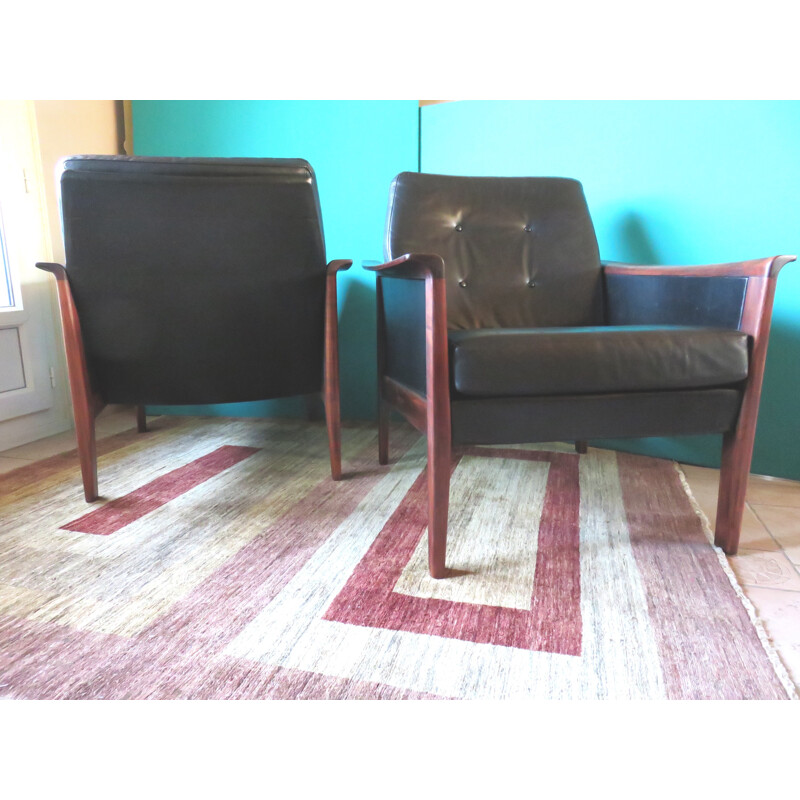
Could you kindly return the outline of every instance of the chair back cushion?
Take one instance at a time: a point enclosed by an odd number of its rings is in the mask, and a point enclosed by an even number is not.
[[[60,195],[68,277],[78,311],[93,387],[106,402],[169,404],[219,403],[255,400],[318,391],[322,382],[325,275],[325,253],[317,187],[311,166],[303,160],[261,159],[189,159],[111,156],[74,156],[62,161]]]
[[[439,254],[445,261],[449,329],[548,327],[593,325],[603,323],[602,284],[598,246],[581,184],[575,180],[560,178],[507,178],[447,176],[404,172],[396,177],[391,187],[385,246],[387,259],[413,252]]]

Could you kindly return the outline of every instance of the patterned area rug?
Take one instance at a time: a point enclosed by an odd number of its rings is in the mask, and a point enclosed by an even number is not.
[[[721,555],[709,542],[707,526],[674,463],[596,449],[581,457],[562,445],[463,449],[453,459],[448,562],[454,576],[435,582],[426,573],[425,441],[413,429],[398,426],[392,433],[392,465],[379,467],[375,427],[357,425],[344,428],[345,481],[330,481],[324,426],[307,422],[160,417],[145,435],[130,431],[100,440],[100,503],[83,502],[76,453],[67,453],[0,475],[0,698],[416,698],[521,699],[796,698],[795,690]]]

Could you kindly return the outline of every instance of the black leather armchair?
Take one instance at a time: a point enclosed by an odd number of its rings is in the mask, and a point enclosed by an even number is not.
[[[309,163],[299,159],[191,159],[111,156],[74,156],[63,160],[59,186],[67,265],[36,264],[56,276],[85,496],[88,502],[98,497],[94,418],[106,403],[137,405],[140,431],[145,427],[144,404],[214,404],[324,393],[333,479],[341,478],[336,273],[353,262],[341,260],[326,265],[321,215],[314,173]]]
[[[386,235],[387,263],[368,267],[377,273],[380,463],[388,463],[388,412],[395,407],[428,437],[429,563],[431,575],[444,578],[451,453],[452,445],[517,443],[560,440],[574,441],[581,453],[592,438],[723,434],[723,451],[716,543],[731,555],[737,550],[752,450],[776,278],[781,267],[795,256],[695,267],[634,266],[601,262],[593,227],[580,182],[559,178],[481,178],[402,173],[392,184]]]

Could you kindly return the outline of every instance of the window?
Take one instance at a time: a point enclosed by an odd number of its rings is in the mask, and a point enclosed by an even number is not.
[[[9,308],[15,306],[13,287],[5,238],[2,213],[2,209],[0,209],[0,308]]]

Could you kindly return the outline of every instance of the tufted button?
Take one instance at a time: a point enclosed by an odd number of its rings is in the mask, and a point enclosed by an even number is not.
[[[465,288],[466,288],[467,284],[467,282],[465,279],[461,279],[458,283],[460,287]]]
[[[527,285],[529,288],[533,288],[537,285],[536,284],[535,280],[532,278],[527,281]]]
[[[455,230],[460,233],[463,229],[462,225],[459,224],[455,226]]]

